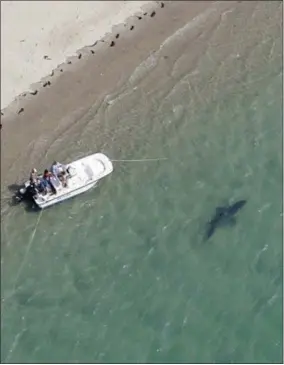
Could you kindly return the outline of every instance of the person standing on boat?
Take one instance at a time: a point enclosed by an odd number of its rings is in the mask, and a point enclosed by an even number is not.
[[[51,172],[53,175],[58,177],[58,178],[63,174],[61,173],[66,172],[66,167],[62,164],[56,161],[54,161],[51,167]]]
[[[38,192],[38,187],[40,183],[40,181],[37,174],[37,171],[34,167],[31,171],[30,176],[30,182],[29,191],[33,193],[31,194],[37,194]]]
[[[30,176],[30,184],[32,185],[36,185],[38,182],[38,178],[37,171],[34,167],[31,171]]]
[[[56,161],[54,161],[51,167],[51,170],[52,174],[60,180],[61,180],[64,186],[67,186],[66,171],[67,171],[66,166]]]

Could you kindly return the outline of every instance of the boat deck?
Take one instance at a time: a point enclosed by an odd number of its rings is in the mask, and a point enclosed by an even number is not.
[[[54,186],[56,190],[56,194],[50,191],[46,194],[40,194],[34,198],[36,204],[40,207],[44,205],[50,205],[76,195],[82,192],[87,190],[95,185],[98,180],[111,172],[113,168],[111,163],[109,159],[105,156],[101,154],[94,154],[71,163],[66,166],[69,168],[70,174],[67,178],[67,187],[64,187],[62,183],[57,178],[53,178]]]

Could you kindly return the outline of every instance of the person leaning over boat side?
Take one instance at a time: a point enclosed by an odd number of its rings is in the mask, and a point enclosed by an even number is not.
[[[61,180],[64,187],[67,187],[68,186],[67,182],[67,178],[66,171],[63,171],[60,176],[60,180]]]

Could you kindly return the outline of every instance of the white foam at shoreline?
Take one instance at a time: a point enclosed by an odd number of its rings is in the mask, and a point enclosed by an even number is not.
[[[30,85],[39,81],[69,57],[75,54],[77,50],[100,39],[107,33],[111,31],[113,26],[123,23],[126,19],[140,10],[142,6],[153,2],[149,1],[39,1],[6,1],[1,3],[1,105],[2,109],[15,99],[15,97],[29,89]],[[43,59],[46,55],[49,59]]]

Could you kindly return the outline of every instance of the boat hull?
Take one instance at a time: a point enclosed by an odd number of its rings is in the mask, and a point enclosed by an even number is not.
[[[92,183],[91,183],[86,186],[79,188],[75,191],[67,193],[61,196],[56,197],[55,195],[54,199],[50,199],[46,201],[41,201],[38,199],[34,198],[34,201],[39,209],[44,209],[51,206],[69,199],[85,192],[96,186],[98,182],[97,181]]]
[[[83,193],[97,185],[98,181],[109,174],[113,171],[113,166],[108,157],[100,153],[96,153],[66,165],[71,172],[67,179],[67,187],[64,187],[61,182],[57,179],[56,194],[53,192],[43,195],[44,194],[38,194],[33,197],[34,202],[38,208],[43,209],[64,201]],[[24,185],[27,189],[29,182]]]

